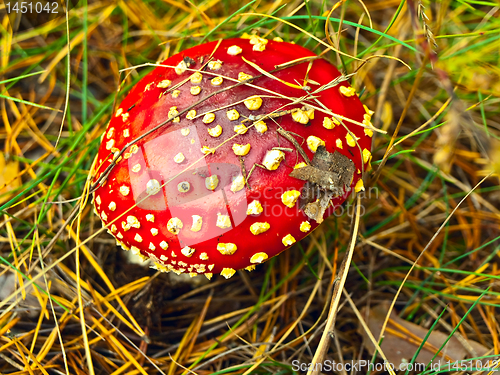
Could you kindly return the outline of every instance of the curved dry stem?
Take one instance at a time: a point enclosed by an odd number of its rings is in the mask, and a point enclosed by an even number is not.
[[[346,281],[353,255],[359,228],[361,199],[359,195],[356,196],[356,213],[353,219],[353,225],[351,235],[350,243],[339,270],[339,276],[336,280],[335,286],[333,292],[333,296],[327,322],[322,335],[319,345],[311,362],[313,370],[308,371],[307,375],[319,375],[319,366],[315,364],[322,363],[328,349],[330,340],[333,333],[333,329],[335,325],[336,318],[342,292]]]

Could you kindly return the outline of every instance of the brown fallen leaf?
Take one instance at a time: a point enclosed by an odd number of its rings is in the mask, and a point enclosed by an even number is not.
[[[310,219],[316,220],[317,223],[321,223],[325,212],[329,205],[332,198],[343,194],[348,190],[352,180],[355,169],[353,161],[337,151],[333,153],[328,152],[324,146],[319,146],[310,164],[301,168],[292,170],[289,176],[306,181],[299,200],[299,206]]]
[[[398,368],[402,364],[409,363],[429,331],[428,329],[400,318],[392,310],[382,343],[381,348],[387,357],[388,361]],[[432,363],[443,365],[449,361],[454,362],[485,355],[489,352],[489,349],[477,342],[472,340],[466,340],[469,347],[467,349],[456,336],[452,336],[442,350],[436,357]],[[433,330],[430,334],[414,362],[421,364],[421,363],[428,364],[448,338],[449,334],[435,330]],[[367,325],[375,338],[378,338],[383,324],[390,306],[387,302],[374,307],[369,311]],[[364,330],[360,327],[360,334],[364,337],[366,346],[372,356],[375,351],[375,347]],[[362,308],[362,316],[366,316],[366,310]],[[486,365],[486,359],[481,362]]]

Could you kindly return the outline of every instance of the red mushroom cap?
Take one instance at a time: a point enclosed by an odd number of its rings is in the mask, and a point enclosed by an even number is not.
[[[214,272],[229,278],[238,269],[250,269],[278,254],[308,234],[355,190],[362,189],[362,172],[369,169],[372,131],[370,121],[371,112],[362,105],[353,88],[348,85],[335,67],[303,47],[280,41],[269,41],[255,36],[248,39],[231,39],[203,44],[170,57],[139,82],[124,99],[113,115],[105,133],[93,169],[93,182],[101,182],[94,195],[95,209],[104,224],[122,247],[153,260],[157,269],[179,273],[204,274],[210,278]]]

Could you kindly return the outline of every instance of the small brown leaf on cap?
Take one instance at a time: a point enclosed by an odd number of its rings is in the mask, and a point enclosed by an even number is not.
[[[310,166],[306,166],[292,171],[289,176],[314,183],[325,189],[330,190],[336,193],[344,190],[346,186],[350,186],[355,169],[353,161],[337,151],[333,153],[326,151],[325,147],[320,146],[315,154]]]
[[[323,216],[328,206],[330,201],[333,197],[342,195],[345,190],[351,183],[355,169],[355,166],[352,160],[338,152],[331,153],[327,151],[324,146],[319,146],[310,165],[295,169],[288,175],[292,177],[307,181],[303,188],[299,202],[299,206],[309,218],[314,220],[318,223],[323,222]]]

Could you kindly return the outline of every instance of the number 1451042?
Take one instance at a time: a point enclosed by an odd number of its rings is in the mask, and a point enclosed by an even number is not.
[[[30,2],[18,1],[13,1],[11,2],[6,2],[5,5],[8,14],[9,13],[59,13],[58,10],[59,6],[58,2],[36,2],[28,1]]]

